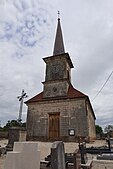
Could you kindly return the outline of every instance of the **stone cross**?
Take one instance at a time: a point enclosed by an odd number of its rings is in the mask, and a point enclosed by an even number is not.
[[[20,104],[19,113],[18,122],[21,122],[22,120],[22,113],[23,103],[23,99],[29,96],[25,93],[24,89],[23,88],[21,96],[16,97],[19,99]]]

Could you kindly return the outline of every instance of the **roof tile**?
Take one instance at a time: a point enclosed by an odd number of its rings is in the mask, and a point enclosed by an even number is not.
[[[44,98],[43,96],[43,92],[40,93],[33,97],[24,103],[27,103],[25,104],[29,103],[42,101],[49,100],[55,100],[64,99],[79,98],[84,98],[88,96],[86,95],[74,88],[73,87],[70,83],[70,85],[68,91],[67,96],[53,97],[49,98],[51,97],[47,98]]]

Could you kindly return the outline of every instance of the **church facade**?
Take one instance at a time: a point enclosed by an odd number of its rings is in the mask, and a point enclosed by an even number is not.
[[[50,141],[60,140],[65,141],[76,141],[80,138],[91,140],[95,139],[96,135],[95,130],[95,115],[91,104],[88,96],[74,88],[71,82],[71,70],[74,66],[68,53],[65,53],[61,27],[60,18],[58,18],[58,21],[55,41],[54,46],[53,55],[43,58],[46,65],[45,81],[43,83],[43,91],[32,98],[25,102],[28,107],[27,118],[27,140]]]

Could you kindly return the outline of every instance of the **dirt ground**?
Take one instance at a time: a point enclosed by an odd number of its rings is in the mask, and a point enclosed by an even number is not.
[[[44,160],[46,156],[50,154],[50,150],[51,150],[52,143],[46,142],[38,142],[38,146],[41,154],[41,160]],[[65,147],[65,152],[68,153],[72,153],[74,152],[77,147],[78,149],[78,143],[64,143]],[[97,147],[101,146],[106,145],[106,141],[104,140],[95,140],[97,141],[87,144],[87,147],[95,146]],[[0,158],[0,169],[4,169],[4,164],[6,157],[7,156],[3,156],[1,157]],[[7,144],[7,140],[2,140],[1,139],[0,144],[2,147],[6,145]],[[45,164],[41,165],[41,169],[42,169],[46,166],[43,165]],[[93,157],[94,156],[90,157],[93,158]],[[71,168],[70,166],[69,168]]]

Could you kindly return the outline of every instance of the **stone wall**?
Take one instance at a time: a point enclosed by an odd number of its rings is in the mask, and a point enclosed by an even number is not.
[[[87,116],[88,120],[87,118],[88,123],[88,127],[89,137],[90,140],[94,140],[96,137],[95,123],[95,120],[93,116],[92,110],[89,104],[87,102]]]
[[[67,79],[67,77],[70,81],[71,77],[71,70],[70,66],[73,66],[71,65],[70,64],[70,59],[68,55],[69,54],[64,53],[66,54],[60,55],[59,55],[51,57],[44,58],[44,60],[46,63],[46,68],[45,81],[57,80],[59,79],[63,80],[61,79]]]
[[[46,67],[45,82],[43,82],[44,86],[43,90],[44,92],[44,93],[43,97],[45,98],[49,97],[66,96],[67,94],[69,85],[71,81],[70,82],[71,78],[71,69],[72,65],[70,65],[71,62],[69,58],[68,54],[64,54],[61,56],[62,55],[50,57],[44,58],[44,60],[46,63]]]
[[[3,138],[7,139],[8,137],[8,132],[6,131],[0,131],[0,139],[5,139]]]
[[[53,83],[48,83],[44,84],[44,96],[45,98],[50,97],[65,96],[66,96],[68,90],[69,84],[67,81],[67,80],[63,81],[64,82],[60,81],[62,82],[57,81],[51,82]]]
[[[76,139],[74,138],[79,136],[83,137],[87,137],[88,135],[88,130],[87,115],[85,103],[85,99],[70,99],[66,100],[49,101],[45,101],[36,103],[29,104],[28,107],[27,126],[27,138],[41,139],[46,140],[48,139],[49,135],[48,123],[49,113],[60,113],[60,138],[58,139],[61,139],[69,141],[73,141]],[[74,129],[75,131],[75,136],[69,136],[69,129]]]

